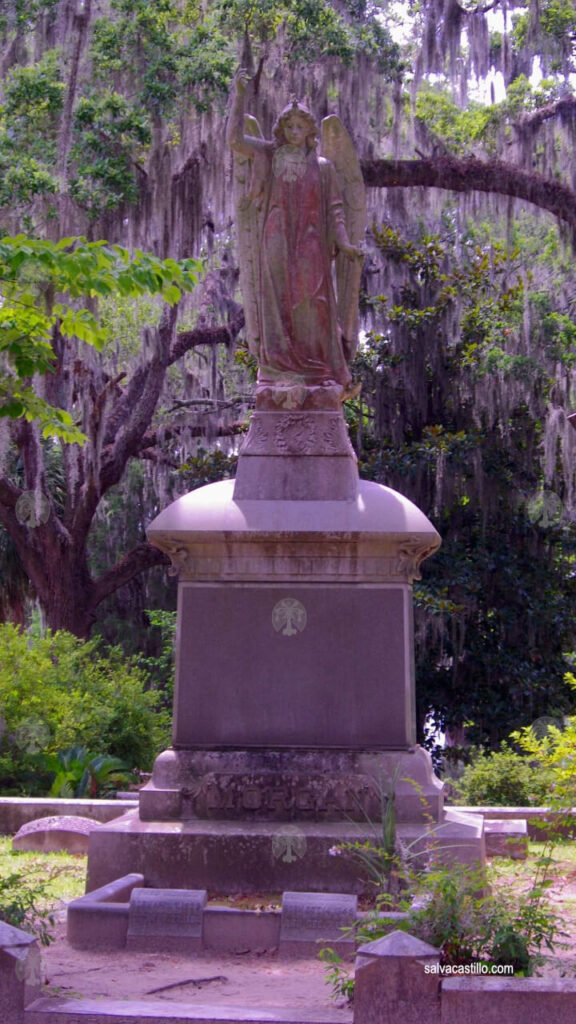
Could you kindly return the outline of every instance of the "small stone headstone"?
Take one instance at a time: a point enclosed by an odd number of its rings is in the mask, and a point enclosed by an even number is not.
[[[316,954],[324,946],[329,946],[341,955],[354,951],[354,936],[351,930],[357,919],[357,896],[349,894],[294,892],[285,892],[283,896],[279,952],[283,956],[307,956]]]
[[[207,897],[206,890],[189,890],[136,888],[131,892],[127,941],[127,949],[151,952],[168,952],[197,953],[202,951],[203,914]]]
[[[512,859],[526,859],[528,850],[528,833],[526,819],[510,819],[498,820],[484,819],[484,824],[487,856],[493,856],[508,857]]]
[[[64,851],[74,854],[85,855],[88,850],[89,835],[101,823],[86,817],[68,815],[46,817],[33,820],[23,825],[12,840],[12,849],[19,851],[31,851],[54,852]]]

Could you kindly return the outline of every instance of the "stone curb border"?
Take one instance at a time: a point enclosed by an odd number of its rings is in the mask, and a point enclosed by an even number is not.
[[[247,949],[277,949],[281,957],[314,957],[325,944],[344,956],[353,956],[355,949],[354,939],[345,935],[342,930],[352,926],[359,917],[356,896],[347,894],[284,892],[281,909],[249,910],[206,905],[206,894],[203,889],[194,892],[195,903],[202,908],[197,951],[233,952]],[[147,889],[143,875],[135,873],[126,875],[71,902],[67,910],[67,939],[75,949],[124,949],[133,946],[130,937],[135,908],[134,891],[144,889],[150,894],[151,914],[146,939],[146,950],[160,952],[165,950],[175,925],[179,936],[186,936],[181,920],[175,923],[167,920],[166,906],[171,890]],[[195,922],[190,929],[190,936],[198,937]],[[391,914],[385,916],[392,921],[406,915]],[[156,920],[154,916],[155,896],[157,904]],[[179,938],[180,947],[185,947],[184,939]]]

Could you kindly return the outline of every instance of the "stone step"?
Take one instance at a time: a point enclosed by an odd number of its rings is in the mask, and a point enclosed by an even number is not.
[[[130,1001],[106,999],[73,999],[41,997],[27,1007],[24,1017],[24,1024],[148,1024],[180,1024],[187,1021],[196,1024],[352,1024],[353,1018],[352,1012],[340,1010],[305,1008],[293,1009],[279,1006],[249,1007],[206,1004],[168,1004],[165,1000]]]

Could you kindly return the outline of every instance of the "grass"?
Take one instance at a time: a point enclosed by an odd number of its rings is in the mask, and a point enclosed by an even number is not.
[[[50,904],[55,907],[83,895],[85,886],[86,866],[86,857],[61,853],[49,853],[12,851],[12,838],[3,836],[0,839],[0,879],[16,873],[23,873],[35,884],[40,883],[44,886]]]
[[[528,856],[524,861],[502,858],[492,858],[490,870],[491,879],[497,886],[499,878],[508,883],[516,882],[523,886],[529,884],[536,873],[537,863],[541,858],[549,856],[551,861],[549,875],[554,884],[554,888],[576,880],[576,842],[569,840],[558,840],[551,849],[548,843],[530,841]]]

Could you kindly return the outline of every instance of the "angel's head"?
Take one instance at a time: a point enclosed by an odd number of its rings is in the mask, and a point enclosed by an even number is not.
[[[282,110],[273,127],[273,134],[278,146],[287,144],[305,147],[309,151],[316,147],[318,138],[318,127],[315,119],[309,110],[295,98]]]

